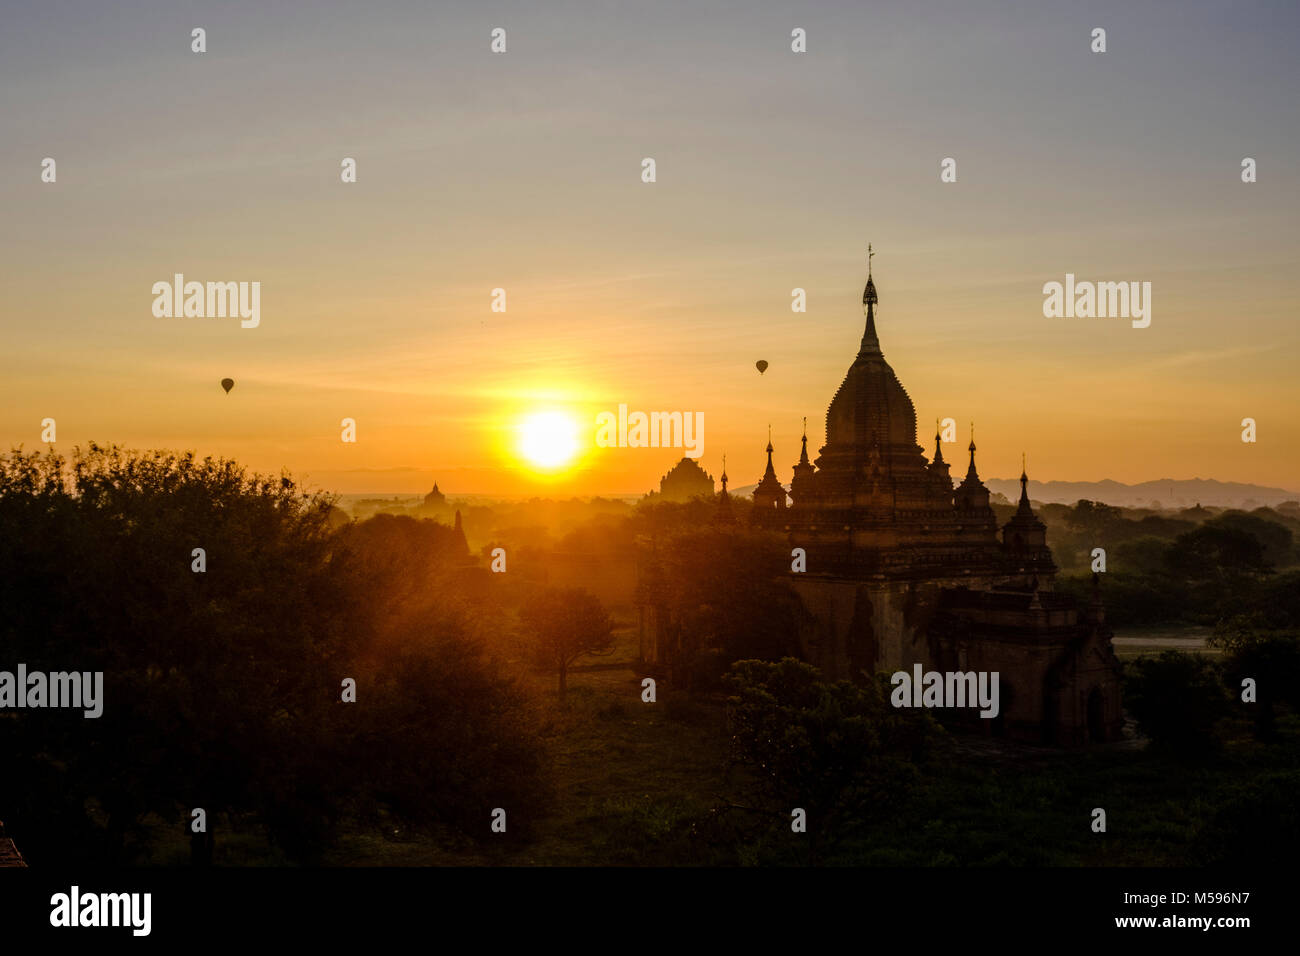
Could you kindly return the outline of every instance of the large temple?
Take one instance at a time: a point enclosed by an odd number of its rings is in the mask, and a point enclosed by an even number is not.
[[[857,355],[830,403],[826,419],[826,442],[813,463],[808,460],[806,433],[790,486],[791,505],[779,517],[792,546],[805,549],[807,572],[790,576],[811,617],[799,637],[806,657],[837,678],[909,669],[918,662],[928,671],[999,671],[1002,713],[988,726],[991,731],[1035,742],[1075,745],[1120,736],[1120,671],[1096,588],[1087,608],[1078,607],[1072,597],[1052,591],[1056,570],[1043,524],[1032,511],[1023,468],[1018,510],[999,531],[987,488],[978,475],[973,432],[965,476],[955,488],[937,436],[932,461],[917,443],[916,413],[912,401],[883,354],[876,326],[878,297],[870,269],[863,295],[865,327]],[[757,505],[773,508],[771,489]]]
[[[989,732],[1032,742],[1071,746],[1118,738],[1121,729],[1120,674],[1097,585],[1086,608],[1053,589],[1056,567],[1046,540],[1046,528],[1032,510],[1023,469],[1018,509],[1001,530],[977,468],[973,428],[965,477],[955,487],[937,437],[931,461],[918,444],[916,414],[911,399],[883,354],[876,326],[878,297],[870,269],[863,295],[865,327],[858,352],[828,407],[825,442],[814,461],[808,460],[807,435],[787,493],[775,475],[769,434],[766,471],[754,493],[754,518],[787,534],[790,546],[805,551],[806,571],[790,573],[790,581],[808,613],[798,636],[803,656],[832,678],[865,679],[878,672],[910,671],[918,662],[927,671],[998,672],[1001,702],[998,718],[973,722]]]
[[[661,478],[659,493],[649,492],[645,497],[650,499],[657,498],[664,501],[682,503],[698,497],[711,498],[714,494],[714,479],[702,469],[694,458],[684,457]]]

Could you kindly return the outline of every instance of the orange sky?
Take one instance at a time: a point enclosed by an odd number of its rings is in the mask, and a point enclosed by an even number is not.
[[[780,479],[788,483],[804,415],[813,452],[822,442],[825,410],[859,345],[866,241],[875,243],[881,347],[915,403],[927,453],[936,416],[963,423],[947,457],[960,460],[973,418],[985,477],[1016,476],[1023,451],[1036,480],[1212,478],[1299,489],[1296,285],[1297,129],[1276,27],[1256,16],[1209,44],[1200,27],[1115,13],[1123,42],[1099,61],[1061,20],[986,21],[952,5],[947,26],[835,5],[808,19],[815,43],[803,60],[787,52],[788,19],[775,8],[729,32],[706,10],[694,31],[651,9],[590,17],[576,34],[533,10],[514,15],[510,54],[486,53],[487,27],[462,10],[438,35],[416,35],[407,10],[382,23],[343,8],[315,25],[223,12],[205,59],[172,42],[189,19],[160,7],[148,22],[105,20],[96,45],[68,31],[53,62],[24,53],[58,27],[25,15],[6,28],[1,87],[7,134],[0,147],[5,368],[0,384],[0,442],[37,448],[44,417],[57,419],[59,449],[92,440],[232,456],[260,471],[288,469],[336,492],[417,493],[437,479],[448,493],[588,495],[649,491],[680,454],[666,449],[586,449],[578,467],[544,481],[509,450],[515,421],[537,407],[566,410],[585,423],[589,447],[600,410],[702,411],[705,469],[718,476],[724,451],[734,487],[759,479],[770,422]],[[1125,319],[1044,319],[1042,286],[1070,272],[1082,279],[1152,282],[1152,326],[1134,330]],[[151,285],[178,272],[198,281],[261,281],[261,324],[252,330],[231,319],[155,318]],[[1241,184],[1237,164],[1247,154],[1260,160],[1260,182]],[[940,184],[939,159],[957,157],[958,182]],[[358,159],[358,183],[338,181],[342,156]],[[884,32],[889,41],[867,57],[853,43]],[[39,182],[43,156],[58,159],[57,183]],[[658,182],[640,182],[642,157],[657,158]],[[1258,443],[1240,441],[1242,418],[1258,420]],[[808,312],[790,312],[792,288],[807,290]],[[357,443],[340,442],[342,418],[357,420]],[[507,312],[489,310],[495,287],[507,289]]]

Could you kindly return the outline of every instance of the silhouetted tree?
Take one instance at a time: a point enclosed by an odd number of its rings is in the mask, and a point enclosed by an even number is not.
[[[1084,499],[1077,502],[1071,513],[1066,515],[1066,522],[1074,529],[1099,537],[1108,529],[1123,519],[1121,508],[1103,503]]]
[[[132,452],[93,445],[66,461],[54,452],[0,456],[0,658],[43,671],[103,671],[104,716],[85,720],[79,712],[36,710],[8,711],[0,721],[0,751],[21,787],[0,789],[10,820],[22,820],[32,858],[125,863],[149,813],[177,823],[202,806],[209,828],[257,826],[293,857],[311,859],[330,844],[338,822],[349,815],[370,820],[379,805],[393,806],[412,819],[466,823],[469,804],[496,798],[498,789],[527,800],[543,790],[523,696],[499,676],[464,617],[411,569],[375,560],[404,535],[374,534],[349,525],[333,533],[330,498],[300,492],[290,477],[249,475],[234,462],[165,452]],[[380,780],[365,767],[417,766],[461,812],[442,812],[438,801],[425,801],[430,783],[396,775]],[[358,704],[339,702],[343,677],[359,682]],[[211,839],[195,849],[200,863],[212,849]],[[474,776],[462,786],[454,782],[467,767]],[[409,720],[383,724],[396,711]],[[194,570],[201,547],[206,569]]]
[[[1283,525],[1258,515],[1239,511],[1229,511],[1206,522],[1206,527],[1232,529],[1245,532],[1258,541],[1261,549],[1261,562],[1271,567],[1284,566],[1292,562],[1294,556],[1292,531]]]
[[[567,671],[578,658],[586,655],[608,653],[613,647],[612,622],[597,598],[583,590],[567,588],[541,588],[529,599],[521,611],[521,620],[531,633],[532,644],[538,661],[557,673],[559,698],[564,699],[567,692]]]
[[[1131,663],[1125,686],[1125,704],[1137,721],[1139,729],[1152,740],[1154,746],[1179,754],[1188,755],[1212,746],[1215,726],[1227,710],[1227,699],[1213,662],[1202,656],[1171,650],[1156,657],[1142,657]]]
[[[790,548],[781,535],[761,531],[707,528],[679,532],[661,540],[647,560],[656,563],[659,591],[655,597],[666,620],[674,650],[673,675],[685,687],[716,684],[730,663],[744,658],[776,660],[799,653],[797,630],[805,614],[802,604],[789,585]]]
[[[1181,535],[1175,540],[1166,553],[1166,564],[1192,582],[1213,583],[1234,582],[1240,578],[1265,572],[1268,568],[1262,544],[1251,534],[1238,528],[1208,524]]]
[[[725,679],[734,692],[728,704],[733,759],[754,774],[756,807],[789,824],[794,807],[807,811],[808,862],[817,863],[819,846],[843,837],[848,826],[896,803],[919,778],[917,767],[925,758],[937,726],[924,711],[901,711],[891,707],[881,683],[826,682],[812,665],[789,658],[776,662],[749,660],[735,662]]]
[[[1225,685],[1236,706],[1244,707],[1253,717],[1256,737],[1263,741],[1277,740],[1277,705],[1284,704],[1294,709],[1300,709],[1300,632],[1268,629],[1268,614],[1257,611],[1221,621],[1208,643],[1225,651],[1221,664]],[[1248,678],[1255,682],[1255,698],[1253,702],[1242,702],[1243,682]]]

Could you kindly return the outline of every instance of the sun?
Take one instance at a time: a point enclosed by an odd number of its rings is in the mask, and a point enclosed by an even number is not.
[[[525,417],[518,426],[518,453],[537,469],[552,470],[561,468],[573,461],[579,450],[578,429],[575,421],[567,414],[557,411],[537,411]]]

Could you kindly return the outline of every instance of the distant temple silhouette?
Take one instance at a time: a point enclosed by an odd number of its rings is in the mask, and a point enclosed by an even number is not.
[[[432,509],[439,509],[446,506],[446,497],[439,489],[436,479],[432,489],[424,498],[423,503],[425,508]]]
[[[665,501],[682,503],[698,497],[712,498],[714,494],[714,479],[703,470],[695,459],[684,456],[672,469],[661,478],[659,491],[657,495],[653,492],[647,494],[648,498],[658,498]]]
[[[918,662],[928,671],[998,671],[1002,711],[996,719],[975,721],[994,733],[1036,742],[1075,745],[1118,738],[1121,729],[1120,674],[1095,577],[1093,596],[1086,608],[1052,590],[1056,567],[1046,541],[1046,528],[1032,511],[1023,469],[1018,510],[999,532],[988,489],[976,471],[973,425],[965,477],[955,489],[936,434],[935,458],[928,462],[916,440],[915,406],[882,353],[876,327],[877,294],[869,264],[863,299],[866,325],[858,353],[827,409],[826,441],[814,463],[808,459],[806,430],[788,494],[775,475],[769,431],[766,471],[753,494],[754,517],[787,533],[791,547],[806,550],[806,572],[789,575],[810,617],[798,635],[804,656],[830,677],[860,679],[879,671],[909,670]],[[656,631],[664,623],[654,614]]]

